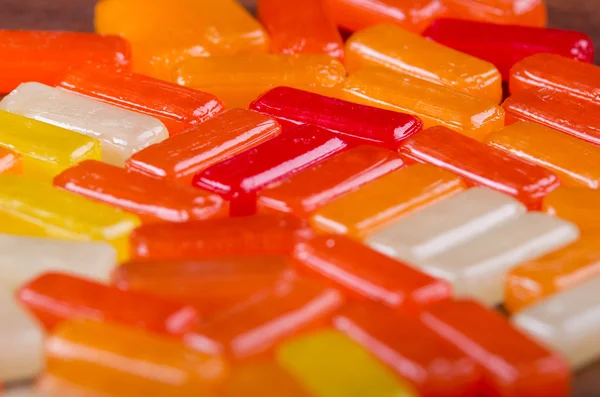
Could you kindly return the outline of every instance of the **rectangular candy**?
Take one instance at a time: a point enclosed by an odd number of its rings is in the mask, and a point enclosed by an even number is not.
[[[253,360],[252,362],[234,367],[231,374],[226,383],[223,397],[312,397],[292,377],[272,360],[266,359],[261,360]]]
[[[98,201],[137,215],[144,223],[163,222],[184,222],[222,216],[226,216],[228,208],[225,202],[217,195],[187,186],[166,180],[162,180],[126,171],[125,169],[97,161],[90,160],[81,163],[63,172],[54,178],[53,184],[55,186],[93,200]]]
[[[96,34],[72,32],[33,31],[17,30],[0,30],[0,52],[2,56],[0,60],[0,74],[2,78],[0,85],[0,94],[10,92],[22,83],[34,81],[49,85],[56,85],[69,70],[86,65],[100,66],[109,70],[129,69],[130,65],[131,51],[130,45],[125,39],[115,36],[103,36]]]
[[[333,57],[343,59],[344,44],[337,27],[328,14],[324,5],[321,0],[305,0],[301,2],[286,2],[278,0],[261,0],[257,3],[258,8],[257,13],[259,19],[265,27],[271,37],[271,51],[275,53],[291,54],[308,53],[325,53]]]
[[[344,195],[358,189],[362,186],[405,166],[404,161],[395,153],[386,149],[363,145],[355,147],[336,155],[325,161],[315,165],[277,183],[271,185],[259,192],[258,205],[261,208],[294,214],[301,217],[306,217],[318,209]]]
[[[58,271],[89,278],[102,282],[108,281],[110,273],[117,264],[116,252],[114,248],[107,243],[99,242],[88,242],[59,240],[51,238],[39,238],[4,234],[0,234],[0,284],[12,290],[16,289],[28,280],[48,271]]]
[[[521,264],[513,269],[507,274],[505,286],[505,297],[504,308],[510,312],[516,312],[529,307],[548,297],[558,294],[567,289],[576,288],[585,281],[600,276],[600,236],[596,234],[584,234],[579,240],[557,251],[552,252],[535,260]]]
[[[348,77],[341,87],[346,99],[350,101],[410,114],[422,120],[425,128],[441,125],[476,139],[481,140],[489,133],[504,127],[504,110],[490,101],[465,94],[444,86],[379,67],[366,67]]]
[[[494,310],[487,308],[473,300],[464,300],[452,301],[448,300],[437,304],[421,314],[421,319],[425,325],[444,339],[459,348],[462,352],[482,366],[484,370],[484,395],[504,397],[520,396],[537,397],[565,397],[570,395],[571,374],[568,365],[562,358],[511,326],[508,320]]]
[[[134,73],[109,73],[90,68],[82,68],[71,72],[58,84],[58,88],[89,97],[96,100],[157,118],[166,126],[171,136],[197,125],[205,121],[224,110],[224,105],[221,100],[213,95],[184,87],[165,81]]]
[[[237,305],[206,320],[195,330],[184,336],[185,343],[190,347],[209,355],[224,355],[236,361],[245,360],[270,351],[278,344],[291,336],[308,329],[326,325],[331,321],[331,317],[343,304],[342,294],[335,289],[325,288],[307,281],[297,280],[286,284],[278,285],[257,295],[247,302],[241,302]]]
[[[525,204],[530,209],[540,209],[542,198],[560,185],[558,177],[550,171],[540,166],[521,159],[503,151],[452,131],[444,127],[438,126],[426,130],[406,140],[399,150],[400,154],[412,159],[421,162],[429,163],[459,175],[472,185],[485,186],[513,196]]]
[[[348,144],[338,136],[328,131],[312,125],[301,125],[288,130],[283,134],[210,167],[196,174],[192,182],[193,186],[216,193],[228,200],[232,200],[232,210],[239,214],[252,214],[256,209],[256,193],[270,184],[291,176],[332,156],[346,149]]]
[[[500,102],[502,97],[502,79],[500,74],[493,64],[449,48],[391,24],[382,24],[365,29],[354,34],[346,43],[345,63],[349,73],[351,74],[367,66],[381,66],[440,85],[474,96],[488,100],[496,104]]]
[[[512,318],[513,323],[523,331],[563,355],[574,370],[580,369],[596,360],[600,355],[600,349],[597,341],[597,337],[600,330],[600,313],[597,300],[592,298],[597,295],[600,284],[600,277],[596,276],[582,284],[555,294],[536,304],[520,312]]]
[[[171,300],[188,303],[201,310],[202,314],[208,315],[229,306],[242,302],[290,277],[292,272],[289,259],[282,255],[263,255],[241,256],[232,254],[231,256],[196,259],[167,260],[163,261],[143,261],[123,263],[112,272],[112,284],[123,290],[140,291],[165,297]]]
[[[0,146],[0,173],[18,174],[22,174],[23,170],[23,160],[22,156],[18,153],[10,149]],[[0,112],[0,117],[2,115]],[[2,144],[1,140],[0,144]]]
[[[279,121],[283,126],[312,124],[318,126],[350,141],[360,144],[369,144],[381,146],[394,150],[405,139],[421,130],[423,124],[418,118],[406,114],[353,103],[309,92],[287,87],[277,87],[262,95],[250,105],[250,109],[269,115]]]
[[[403,315],[379,305],[367,303],[346,305],[335,317],[333,323],[335,328],[349,337],[393,370],[401,377],[410,382],[422,397],[475,397],[480,395],[483,370],[479,365],[425,326],[419,318]]]
[[[128,242],[129,233],[140,223],[138,216],[126,213],[106,205],[97,203],[69,192],[55,188],[48,184],[23,177],[10,175],[0,175],[0,232],[5,233],[57,238],[81,241],[105,241],[111,244],[117,251],[119,261],[126,259],[129,251]]]
[[[133,68],[135,72],[165,80],[172,80],[173,65],[190,57],[224,55],[243,53],[260,53],[267,52],[269,45],[269,38],[267,33],[257,21],[236,1],[188,0],[154,0],[150,2],[143,0],[108,0],[97,3],[95,9],[95,24],[96,32],[121,36],[131,41],[133,48],[133,57],[135,61]],[[135,20],[131,19],[132,14],[136,16]]]
[[[43,336],[42,331],[35,322],[16,302],[9,290],[0,285],[0,328],[0,350],[2,354],[0,361],[0,381],[6,382],[26,380],[37,375],[43,369]]]
[[[557,58],[567,57],[582,62],[593,63],[594,57],[594,46],[589,36],[581,32],[558,29],[513,25],[504,25],[487,22],[472,21],[461,19],[443,18],[435,21],[423,32],[423,36],[449,47],[487,61],[495,65],[502,75],[504,81],[509,81],[511,69],[516,63],[529,56],[540,53],[557,54]]]
[[[456,18],[485,21],[500,24],[506,24],[532,26],[537,26],[542,27],[546,25],[547,19],[547,11],[546,6],[543,0],[522,0],[517,3],[511,0],[507,1],[489,0],[444,0],[445,5],[448,7],[448,14]]]
[[[524,59],[515,65],[510,74],[510,92],[514,94],[529,89],[549,88],[549,89],[568,93],[582,100],[597,102],[598,98],[598,87],[600,87],[600,67],[553,54],[538,54]],[[588,44],[592,56],[589,62],[593,63],[593,45]]]
[[[146,175],[189,184],[196,173],[259,144],[278,135],[281,131],[281,127],[274,119],[259,113],[243,109],[230,109],[181,134],[169,138],[160,143],[150,146],[131,156],[126,165],[128,170]]]
[[[596,145],[600,145],[600,104],[580,99],[570,93],[545,88],[537,90],[524,90],[510,96],[502,105],[506,113],[506,125],[519,121],[527,121],[536,123],[546,126]]]
[[[199,259],[210,257],[240,255],[283,255],[291,253],[298,237],[311,234],[306,224],[302,221],[290,215],[278,214],[264,214],[252,216],[227,218],[176,224],[155,224],[142,226],[133,231],[130,239],[132,259],[149,260]]]
[[[198,313],[193,307],[160,298],[147,293],[120,290],[91,280],[60,273],[50,272],[41,275],[21,286],[15,295],[22,306],[35,316],[41,325],[49,332],[62,323],[72,319],[113,322],[171,336],[182,335],[197,325],[199,321]]]
[[[431,21],[441,16],[446,12],[446,7],[440,0],[325,0],[325,3],[331,11],[333,18],[340,27],[351,32],[361,30],[382,23],[393,23],[405,29],[419,33],[427,27]]]
[[[331,233],[347,234],[352,237],[364,238],[386,225],[411,212],[463,191],[466,187],[464,181],[459,177],[437,167],[424,164],[416,164],[401,170],[387,174],[353,192],[343,196],[316,211],[310,218],[311,225],[318,230]]]
[[[99,140],[78,133],[19,115],[0,110],[0,146],[7,148],[19,154],[22,159],[22,170],[25,175],[47,181],[59,173],[81,161],[89,159],[100,159],[102,154]]]
[[[203,354],[192,350],[175,340],[158,336],[141,330],[105,322],[81,321],[70,321],[61,325],[48,337],[45,345],[46,367],[47,374],[106,395],[148,395],[180,397],[188,397],[195,394],[206,395],[204,391],[208,388],[223,383],[228,367],[222,358]]]
[[[345,236],[323,235],[312,239],[300,242],[296,245],[293,256],[300,272],[315,275],[338,288],[359,299],[377,302],[400,311],[413,313],[421,310],[428,305],[452,296],[452,291],[449,285],[443,281],[429,276],[414,268],[396,260],[385,256],[360,243]]]
[[[510,269],[524,262],[534,259],[565,246],[577,240],[579,236],[579,229],[569,222],[537,212],[531,212],[503,223],[494,228],[423,262],[419,264],[421,269],[433,276],[444,279],[452,284],[456,295],[475,297],[480,301],[489,305],[499,304],[503,299],[504,277]]]
[[[387,396],[417,397],[417,393],[406,381],[398,377],[375,358],[365,349],[345,335],[335,330],[326,329],[300,336],[285,342],[279,346],[276,352],[276,361],[295,378],[298,383],[313,395],[322,397],[359,396]]]
[[[559,217],[575,224],[584,232],[600,231],[600,208],[598,205],[600,198],[600,191],[580,187],[567,188],[569,187],[561,187],[544,198],[542,210],[551,215]]]
[[[161,141],[168,137],[167,129],[158,119],[103,103],[86,97],[37,83],[23,83],[0,102],[0,109],[12,113],[67,129],[97,139],[101,142],[103,160],[112,164],[122,166],[128,157],[147,146]]]
[[[475,187],[409,215],[370,235],[365,241],[371,247],[389,256],[412,263],[422,263],[430,258],[443,253],[526,212],[526,207],[516,200],[508,196],[490,189]]]
[[[568,135],[536,123],[517,122],[499,131],[494,132],[486,137],[485,142],[492,147],[502,150],[526,161],[535,163],[548,169],[557,174],[560,179],[562,185],[588,187],[594,189],[600,188],[600,171],[597,166],[600,162],[600,148]]]

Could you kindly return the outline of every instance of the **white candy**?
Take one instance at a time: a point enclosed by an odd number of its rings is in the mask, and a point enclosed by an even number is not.
[[[21,84],[0,102],[0,109],[77,132],[98,139],[102,143],[103,160],[109,163],[120,166],[124,165],[126,159],[136,152],[152,144],[160,142],[168,137],[168,131],[162,122],[155,118],[110,105],[82,96],[38,83],[31,82]]]
[[[487,188],[474,188],[409,215],[370,236],[365,242],[371,247],[389,256],[417,264],[422,262],[493,228],[526,212],[526,207],[514,198]]]
[[[4,287],[0,285],[0,381],[7,382],[28,379],[37,375],[42,370],[43,356],[43,335],[39,326],[18,304],[13,296]]]
[[[596,277],[570,289],[564,290],[523,310],[513,317],[512,321],[521,329],[543,343],[563,354],[574,369],[579,369],[594,361],[600,357],[600,277]]]
[[[575,225],[557,218],[537,212],[530,212],[502,224],[455,247],[425,261],[420,267],[431,275],[445,279],[454,285],[455,295],[474,297],[490,305],[499,304],[503,298],[504,277],[507,271],[519,264],[563,247],[577,239],[579,235],[579,230]]]
[[[0,234],[0,284],[10,289],[16,289],[24,283],[44,272],[53,271],[65,272],[100,281],[108,281],[111,272],[117,264],[116,253],[115,249],[109,244],[100,242],[83,242]]]

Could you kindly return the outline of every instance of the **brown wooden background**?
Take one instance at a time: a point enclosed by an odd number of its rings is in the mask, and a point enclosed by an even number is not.
[[[93,31],[93,6],[97,0],[0,0],[0,28],[7,29],[37,29],[58,30]],[[549,26],[584,31],[593,38],[596,45],[596,62],[600,64],[600,0],[547,0],[549,11]],[[600,397],[600,361],[598,363],[576,374],[573,396],[578,397]],[[240,0],[248,6],[252,8],[256,0]],[[292,1],[303,1],[301,0],[288,0]]]

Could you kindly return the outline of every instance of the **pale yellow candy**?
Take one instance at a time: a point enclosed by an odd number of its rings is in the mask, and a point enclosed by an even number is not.
[[[0,233],[15,234],[83,241],[105,241],[111,244],[117,250],[118,260],[127,260],[129,247],[128,238],[131,231],[141,223],[138,217],[124,212],[112,207],[92,201],[72,193],[55,188],[48,184],[29,178],[12,175],[0,175]]]
[[[418,396],[415,391],[394,374],[362,347],[340,332],[332,330],[327,330],[299,337],[284,343],[278,348],[276,355],[278,363],[287,371],[307,390],[314,396],[323,397],[366,396],[373,397],[407,397]]]
[[[23,161],[23,171],[24,175],[46,180],[50,180],[64,170],[82,161],[89,159],[101,160],[101,151],[100,142],[96,139],[62,128],[38,121],[19,115],[0,110],[0,145],[21,154]]]

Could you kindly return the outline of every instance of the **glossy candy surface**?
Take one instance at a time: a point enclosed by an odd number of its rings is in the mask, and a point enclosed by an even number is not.
[[[312,125],[302,125],[286,131],[277,137],[210,167],[199,173],[193,179],[193,186],[216,193],[228,200],[232,200],[231,206],[243,214],[252,214],[256,208],[256,193],[271,183],[293,175],[330,157],[346,149],[347,143],[338,136],[330,132]]]
[[[514,324],[541,342],[565,356],[572,368],[579,369],[597,359],[600,355],[600,349],[598,343],[598,334],[600,330],[600,313],[597,300],[590,298],[596,296],[600,283],[600,277],[597,276],[577,286],[557,293],[540,302],[525,309],[512,318]]]
[[[413,211],[460,192],[467,187],[461,178],[434,166],[423,164],[416,164],[401,170],[390,173],[372,182],[353,192],[341,197],[318,210],[310,217],[311,225],[320,231],[333,233],[346,234],[352,237],[364,238],[370,234],[401,217]],[[401,185],[403,189],[397,189]]]
[[[224,109],[224,104],[213,95],[135,73],[108,73],[88,68],[71,71],[60,83],[58,88],[86,96],[96,100],[154,117],[160,120],[167,128],[171,136],[204,122]]]
[[[15,114],[0,110],[0,146],[7,148],[19,154],[22,159],[22,170],[25,175],[46,181],[50,180],[57,174],[81,161],[88,159],[100,159],[102,154],[99,140],[81,134]],[[10,157],[5,160],[10,164]]]
[[[130,155],[154,143],[158,143],[168,137],[167,129],[158,119],[99,102],[89,98],[37,83],[24,83],[3,99],[0,103],[0,109],[32,119],[67,129],[100,140],[102,147],[102,157],[104,161],[121,166]]]
[[[125,291],[86,279],[59,273],[45,273],[23,285],[16,294],[18,301],[34,315],[47,331],[51,331],[64,322],[70,320],[90,320],[102,322],[113,322],[167,335],[180,335],[192,329],[199,321],[198,314],[194,308],[139,292]]]
[[[550,53],[593,64],[594,56],[594,46],[590,37],[583,33],[565,30],[513,25],[502,25],[491,23],[448,18],[435,20],[422,35],[441,44],[492,63],[497,67],[505,81],[509,80],[511,68],[522,59],[538,53]]]
[[[172,71],[176,64],[192,56],[223,55],[242,53],[256,53],[267,52],[269,45],[268,35],[257,21],[253,19],[243,7],[235,1],[187,0],[154,0],[150,3],[144,0],[103,0],[97,3],[95,11],[95,28],[98,33],[119,35],[131,41],[133,48],[133,71],[166,80],[172,80]],[[132,14],[136,16],[135,21],[131,19]]]
[[[196,330],[185,335],[184,340],[189,347],[211,355],[226,355],[237,361],[245,360],[269,351],[281,342],[303,331],[328,324],[333,313],[340,308],[343,302],[342,294],[334,289],[324,288],[317,284],[299,280],[289,283],[285,282],[276,285],[272,288],[232,307],[232,308],[206,320]]]
[[[507,274],[505,286],[505,298],[504,307],[511,312],[515,312],[531,306],[548,297],[570,288],[576,288],[585,281],[600,276],[600,249],[599,251],[600,237],[596,234],[584,234],[579,240],[557,251],[552,252],[535,260],[521,264],[513,269]]]
[[[422,397],[463,397],[476,396],[481,391],[482,369],[471,359],[426,327],[418,318],[403,315],[379,305],[367,303],[346,305],[335,317],[333,323],[335,328],[349,337],[364,348],[406,380],[410,381]]]
[[[405,114],[353,103],[309,92],[287,87],[279,87],[271,90],[261,96],[250,105],[250,109],[269,115],[279,121],[283,126],[313,124],[329,131],[352,142],[382,146],[394,150],[404,140],[422,129],[422,123],[418,118]]]
[[[17,288],[27,281],[43,273],[50,271],[58,271],[81,276],[102,282],[108,281],[110,273],[117,263],[115,248],[104,242],[87,242],[59,240],[51,238],[39,238],[4,234],[0,234],[0,284],[12,290]]]
[[[291,253],[297,237],[311,233],[304,222],[290,215],[266,214],[247,217],[228,218],[177,224],[163,224],[145,225],[138,228],[131,235],[131,248],[132,259],[156,260],[205,258],[238,255],[283,255]]]
[[[442,301],[421,314],[421,319],[426,326],[443,338],[454,345],[484,368],[484,395],[507,397],[525,396],[536,397],[567,397],[570,392],[570,372],[566,362],[558,355],[512,327],[508,320],[494,310],[487,308],[472,300]]]
[[[279,282],[293,277],[288,257],[273,255],[253,255],[251,256],[229,256],[200,259],[128,262],[115,269],[112,275],[112,283],[121,289],[147,292],[181,302],[189,303],[200,309],[202,315],[212,313],[248,299],[252,296],[269,289]]]
[[[517,121],[527,121],[537,123],[576,137],[593,144],[600,145],[600,103],[585,101],[569,93],[545,88],[538,90],[529,90],[521,91],[509,97],[502,105],[506,113],[506,120],[507,126]]]
[[[600,95],[600,67],[569,59],[562,56],[550,54],[539,54],[524,59],[515,65],[511,71],[510,82],[510,92],[514,94],[527,89],[544,88],[569,93],[581,100],[597,102]]]
[[[546,6],[543,0],[524,0],[518,1],[508,0],[443,0],[448,8],[448,14],[456,18],[469,19],[485,21],[500,24],[510,24],[530,26],[545,26],[547,21],[547,13]]]
[[[276,361],[295,378],[299,384],[315,396],[324,397],[350,396],[409,397],[415,397],[419,394],[402,379],[394,376],[394,373],[373,357],[362,347],[340,332],[327,329],[290,340],[285,342],[278,347],[276,354]]]
[[[280,125],[270,117],[244,109],[230,109],[189,130],[184,134],[171,137],[158,144],[149,147],[133,155],[126,164],[128,170],[146,175],[189,184],[196,173],[259,144],[278,135],[281,131]]]
[[[0,329],[0,348],[2,352],[2,358],[0,362],[0,381],[5,382],[25,380],[36,375],[43,368],[43,336],[42,331],[37,324],[18,304],[9,291],[0,284],[0,321],[2,325]]]
[[[354,191],[384,175],[404,167],[405,163],[398,155],[388,150],[365,145],[352,148],[270,186],[262,190],[259,194],[258,204],[261,209],[292,213],[301,217],[305,217],[325,205],[344,195]]]
[[[561,248],[577,240],[580,234],[576,226],[560,219],[536,212],[529,212],[496,227],[444,252],[418,263],[423,270],[432,275],[446,280],[452,284],[456,295],[475,297],[481,302],[491,305],[499,304],[503,300],[504,278],[508,271],[519,264]]]
[[[300,386],[287,372],[270,360],[256,360],[248,363],[234,367],[225,387],[224,397],[311,397],[305,389]]]
[[[137,215],[145,223],[149,223],[165,221],[172,222],[182,222],[205,219],[227,215],[227,206],[219,196],[183,185],[164,180],[157,179],[134,173],[130,173],[121,168],[97,161],[86,161],[63,172],[54,179],[53,184],[63,189],[112,206]]]
[[[428,207],[409,215],[370,235],[365,241],[370,246],[386,255],[413,263],[423,263],[428,259],[446,251],[512,219],[526,212],[525,206],[516,200],[508,196],[490,189],[476,187],[465,191],[434,205]]]
[[[542,198],[561,184],[558,177],[550,171],[538,165],[530,163],[510,154],[445,128],[437,126],[426,130],[406,140],[399,150],[401,154],[417,161],[433,164],[461,176],[472,185],[485,186],[513,196],[525,204],[529,208],[540,209]]]
[[[185,347],[180,342],[131,328],[102,322],[82,321],[70,321],[59,326],[48,338],[45,345],[46,365],[46,373],[100,393],[123,395],[158,395],[186,397],[199,392],[207,396],[202,390],[220,383],[226,375],[227,368],[223,358],[201,354]]]
[[[86,65],[93,65],[113,72],[120,69],[129,69],[130,65],[131,51],[129,43],[125,40],[116,36],[102,36],[95,34],[71,32],[32,31],[20,30],[0,30],[0,52],[2,56],[0,60],[0,74],[2,78],[0,85],[0,94],[10,92],[22,83],[34,81],[50,85],[56,85],[69,70]]]
[[[382,24],[357,32],[347,41],[346,46],[345,64],[350,74],[366,66],[382,66],[408,75],[451,88],[458,91],[491,101],[496,104],[500,102],[502,94],[501,76],[497,69],[490,63],[449,48],[393,25]]]
[[[535,163],[548,169],[557,174],[562,184],[569,186],[582,186],[594,189],[600,188],[600,171],[597,166],[600,162],[600,148],[576,138],[544,126],[534,123],[518,122],[487,136],[484,142],[493,147],[502,150],[524,160]]]
[[[293,255],[300,273],[310,273],[347,292],[350,296],[363,300],[375,301],[392,308],[407,312],[417,312],[428,305],[451,297],[452,291],[449,285],[443,281],[429,276],[424,273],[396,260],[385,256],[360,243],[345,236],[323,235],[309,240],[300,242],[296,246]]]
[[[117,251],[119,260],[124,260],[128,255],[128,235],[141,221],[134,215],[128,214],[103,204],[99,204],[71,193],[53,187],[45,183],[22,177],[10,175],[0,175],[0,184],[2,188],[0,192],[0,232],[5,233],[57,238],[81,241],[105,241],[114,246]]]
[[[547,213],[569,221],[577,225],[583,232],[600,231],[600,212],[598,205],[600,198],[600,191],[583,188],[574,188],[561,187],[544,198],[543,205],[543,211]]]
[[[345,99],[351,101],[413,115],[422,120],[425,128],[441,125],[479,140],[489,133],[502,128],[504,124],[504,110],[490,101],[465,94],[444,86],[379,67],[366,67],[349,76],[341,86]]]
[[[305,0],[301,2],[288,2],[277,0],[259,0],[257,13],[259,19],[265,27],[271,38],[271,51],[275,53],[293,54],[304,53],[325,53],[333,57],[343,59],[344,45],[340,34],[321,0]]]
[[[10,149],[4,147],[0,147],[0,173],[21,174],[23,170],[23,159],[21,155],[14,151]]]

